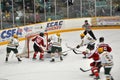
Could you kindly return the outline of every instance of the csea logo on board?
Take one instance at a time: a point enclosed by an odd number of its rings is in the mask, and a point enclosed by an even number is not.
[[[5,30],[0,33],[0,37],[2,40],[3,41],[9,39],[11,37],[12,37],[13,34],[17,34],[18,36],[22,36],[22,34],[23,30],[19,28],[17,28],[13,29]]]
[[[62,25],[63,25],[63,21],[54,21],[56,22],[51,22],[47,23],[46,30],[47,31],[54,30],[61,29]]]

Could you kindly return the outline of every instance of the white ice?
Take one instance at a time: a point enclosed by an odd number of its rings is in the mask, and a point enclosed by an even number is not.
[[[67,52],[68,54],[64,59],[62,62],[58,62],[59,58],[58,60],[57,58],[55,63],[51,63],[49,58],[42,61],[36,60],[34,61],[30,58],[22,58],[22,62],[18,62],[14,54],[12,52],[10,56],[9,55],[9,60],[7,63],[5,62],[6,50],[6,45],[4,46],[0,46],[0,80],[93,80],[93,77],[91,77],[88,75],[92,72],[89,71],[87,72],[82,72],[78,69],[81,67],[84,69],[88,69],[90,68],[89,64],[93,61],[89,59],[85,59],[81,58],[84,56],[82,54],[78,54],[78,55],[75,54],[71,51]],[[114,59],[114,66],[111,72],[111,73],[115,80],[120,80],[120,43],[120,30],[114,29],[116,30],[97,30],[93,31],[97,38],[97,39],[102,36],[105,37],[105,42],[109,44],[112,48],[113,50],[111,54],[113,55]],[[62,41],[63,51],[69,50],[68,49],[65,45],[67,43],[69,46],[74,47],[78,44],[80,43],[80,33],[84,32],[82,31],[77,31],[75,32],[61,33]],[[104,71],[102,67],[100,74],[101,78],[101,80],[105,80]],[[19,51],[23,51],[22,50],[24,43],[24,42],[23,40],[20,44],[21,48],[19,48]]]

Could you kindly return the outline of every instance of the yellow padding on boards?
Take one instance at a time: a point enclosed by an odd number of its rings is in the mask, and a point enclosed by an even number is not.
[[[49,35],[57,33],[70,32],[74,31],[85,30],[82,28],[73,28],[69,29],[57,30],[48,32],[48,36]],[[100,30],[113,29],[120,29],[120,26],[112,26],[110,27],[106,26],[108,27],[104,26],[106,27],[102,26],[100,27],[92,27],[93,30]],[[7,44],[9,42],[7,41],[2,41],[4,42],[0,42],[0,46],[3,45]],[[25,38],[19,38],[20,41],[25,40]]]

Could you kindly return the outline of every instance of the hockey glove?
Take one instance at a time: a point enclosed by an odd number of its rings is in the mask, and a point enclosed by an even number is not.
[[[49,42],[51,42],[51,39],[46,40]]]
[[[80,45],[77,45],[76,48],[80,48]]]
[[[84,51],[81,53],[85,55],[88,53]]]

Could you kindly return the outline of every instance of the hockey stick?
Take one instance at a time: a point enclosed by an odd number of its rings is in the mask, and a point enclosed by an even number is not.
[[[62,52],[61,52],[64,57],[65,56],[69,55],[68,54],[68,53],[65,52],[71,51],[72,50],[67,50]],[[52,52],[48,50],[44,50],[46,51],[45,52],[50,53]],[[63,54],[63,53],[67,53],[66,54]]]
[[[69,55],[68,54],[68,53],[65,52],[71,51],[72,50],[67,50],[62,52],[62,55],[65,56]],[[63,53],[65,53],[67,54],[63,54]]]
[[[74,48],[71,47],[66,44],[66,47],[73,51],[75,54],[82,54],[83,51],[77,50],[76,47]],[[77,51],[81,53],[79,53],[75,52]]]
[[[73,50],[77,47],[73,48],[71,47],[67,45],[67,44],[66,42],[66,47],[70,49],[71,50]]]
[[[79,51],[79,50],[74,49],[73,51],[75,54],[82,54],[82,51]],[[77,53],[76,51],[78,51]],[[78,52],[79,52],[79,53]]]
[[[65,51],[64,51],[61,53],[65,53],[72,50],[70,49]]]
[[[84,72],[90,71],[91,69],[84,70],[83,68],[80,68],[81,71]]]
[[[67,56],[68,54],[67,52],[66,54],[62,54],[63,56]]]

